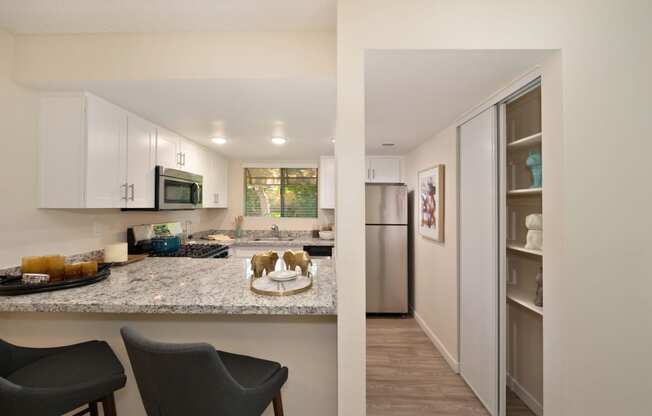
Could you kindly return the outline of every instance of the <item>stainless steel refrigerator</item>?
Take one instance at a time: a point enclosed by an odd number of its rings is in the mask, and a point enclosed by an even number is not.
[[[408,215],[407,186],[402,184],[366,184],[366,312],[371,313],[408,313]]]

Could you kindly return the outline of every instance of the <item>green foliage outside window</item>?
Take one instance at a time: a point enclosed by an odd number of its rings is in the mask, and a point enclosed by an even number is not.
[[[244,172],[245,200],[245,216],[298,217],[316,218],[318,206],[318,180],[316,168],[245,168]]]

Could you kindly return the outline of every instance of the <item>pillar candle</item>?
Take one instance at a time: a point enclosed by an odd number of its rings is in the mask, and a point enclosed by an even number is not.
[[[106,246],[104,250],[104,263],[115,263],[126,262],[128,259],[128,247],[127,243],[119,243]]]

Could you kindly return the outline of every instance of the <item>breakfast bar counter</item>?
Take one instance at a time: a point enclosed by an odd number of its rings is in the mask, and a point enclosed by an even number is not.
[[[106,340],[123,364],[127,377],[127,386],[116,393],[117,414],[122,415],[146,416],[120,333],[120,327],[130,326],[150,338],[167,342],[206,342],[218,349],[280,362],[289,368],[289,378],[282,391],[286,414],[308,414],[316,416],[329,416],[337,414],[337,340],[336,285],[332,259],[313,259],[314,280],[311,288],[306,292],[284,297],[263,296],[251,293],[248,277],[248,259],[235,257],[220,259],[168,258],[149,258],[129,265],[113,268],[110,276],[102,282],[72,289],[12,297],[0,297],[0,338],[15,344],[36,347],[63,345],[94,339]],[[264,416],[273,415],[271,406],[264,412]]]
[[[69,312],[197,314],[262,315],[336,315],[336,284],[331,259],[313,259],[314,279],[312,288],[304,293],[281,297],[257,295],[249,290],[249,260],[244,258],[210,259],[175,258],[152,258],[121,267],[113,267],[110,277],[101,282],[79,288],[12,297],[0,297],[0,312]]]

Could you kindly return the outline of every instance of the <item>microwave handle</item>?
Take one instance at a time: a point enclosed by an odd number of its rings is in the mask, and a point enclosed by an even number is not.
[[[191,203],[196,205],[197,204],[199,203],[199,194],[200,188],[198,184],[197,183],[193,183],[192,185],[191,198]]]

